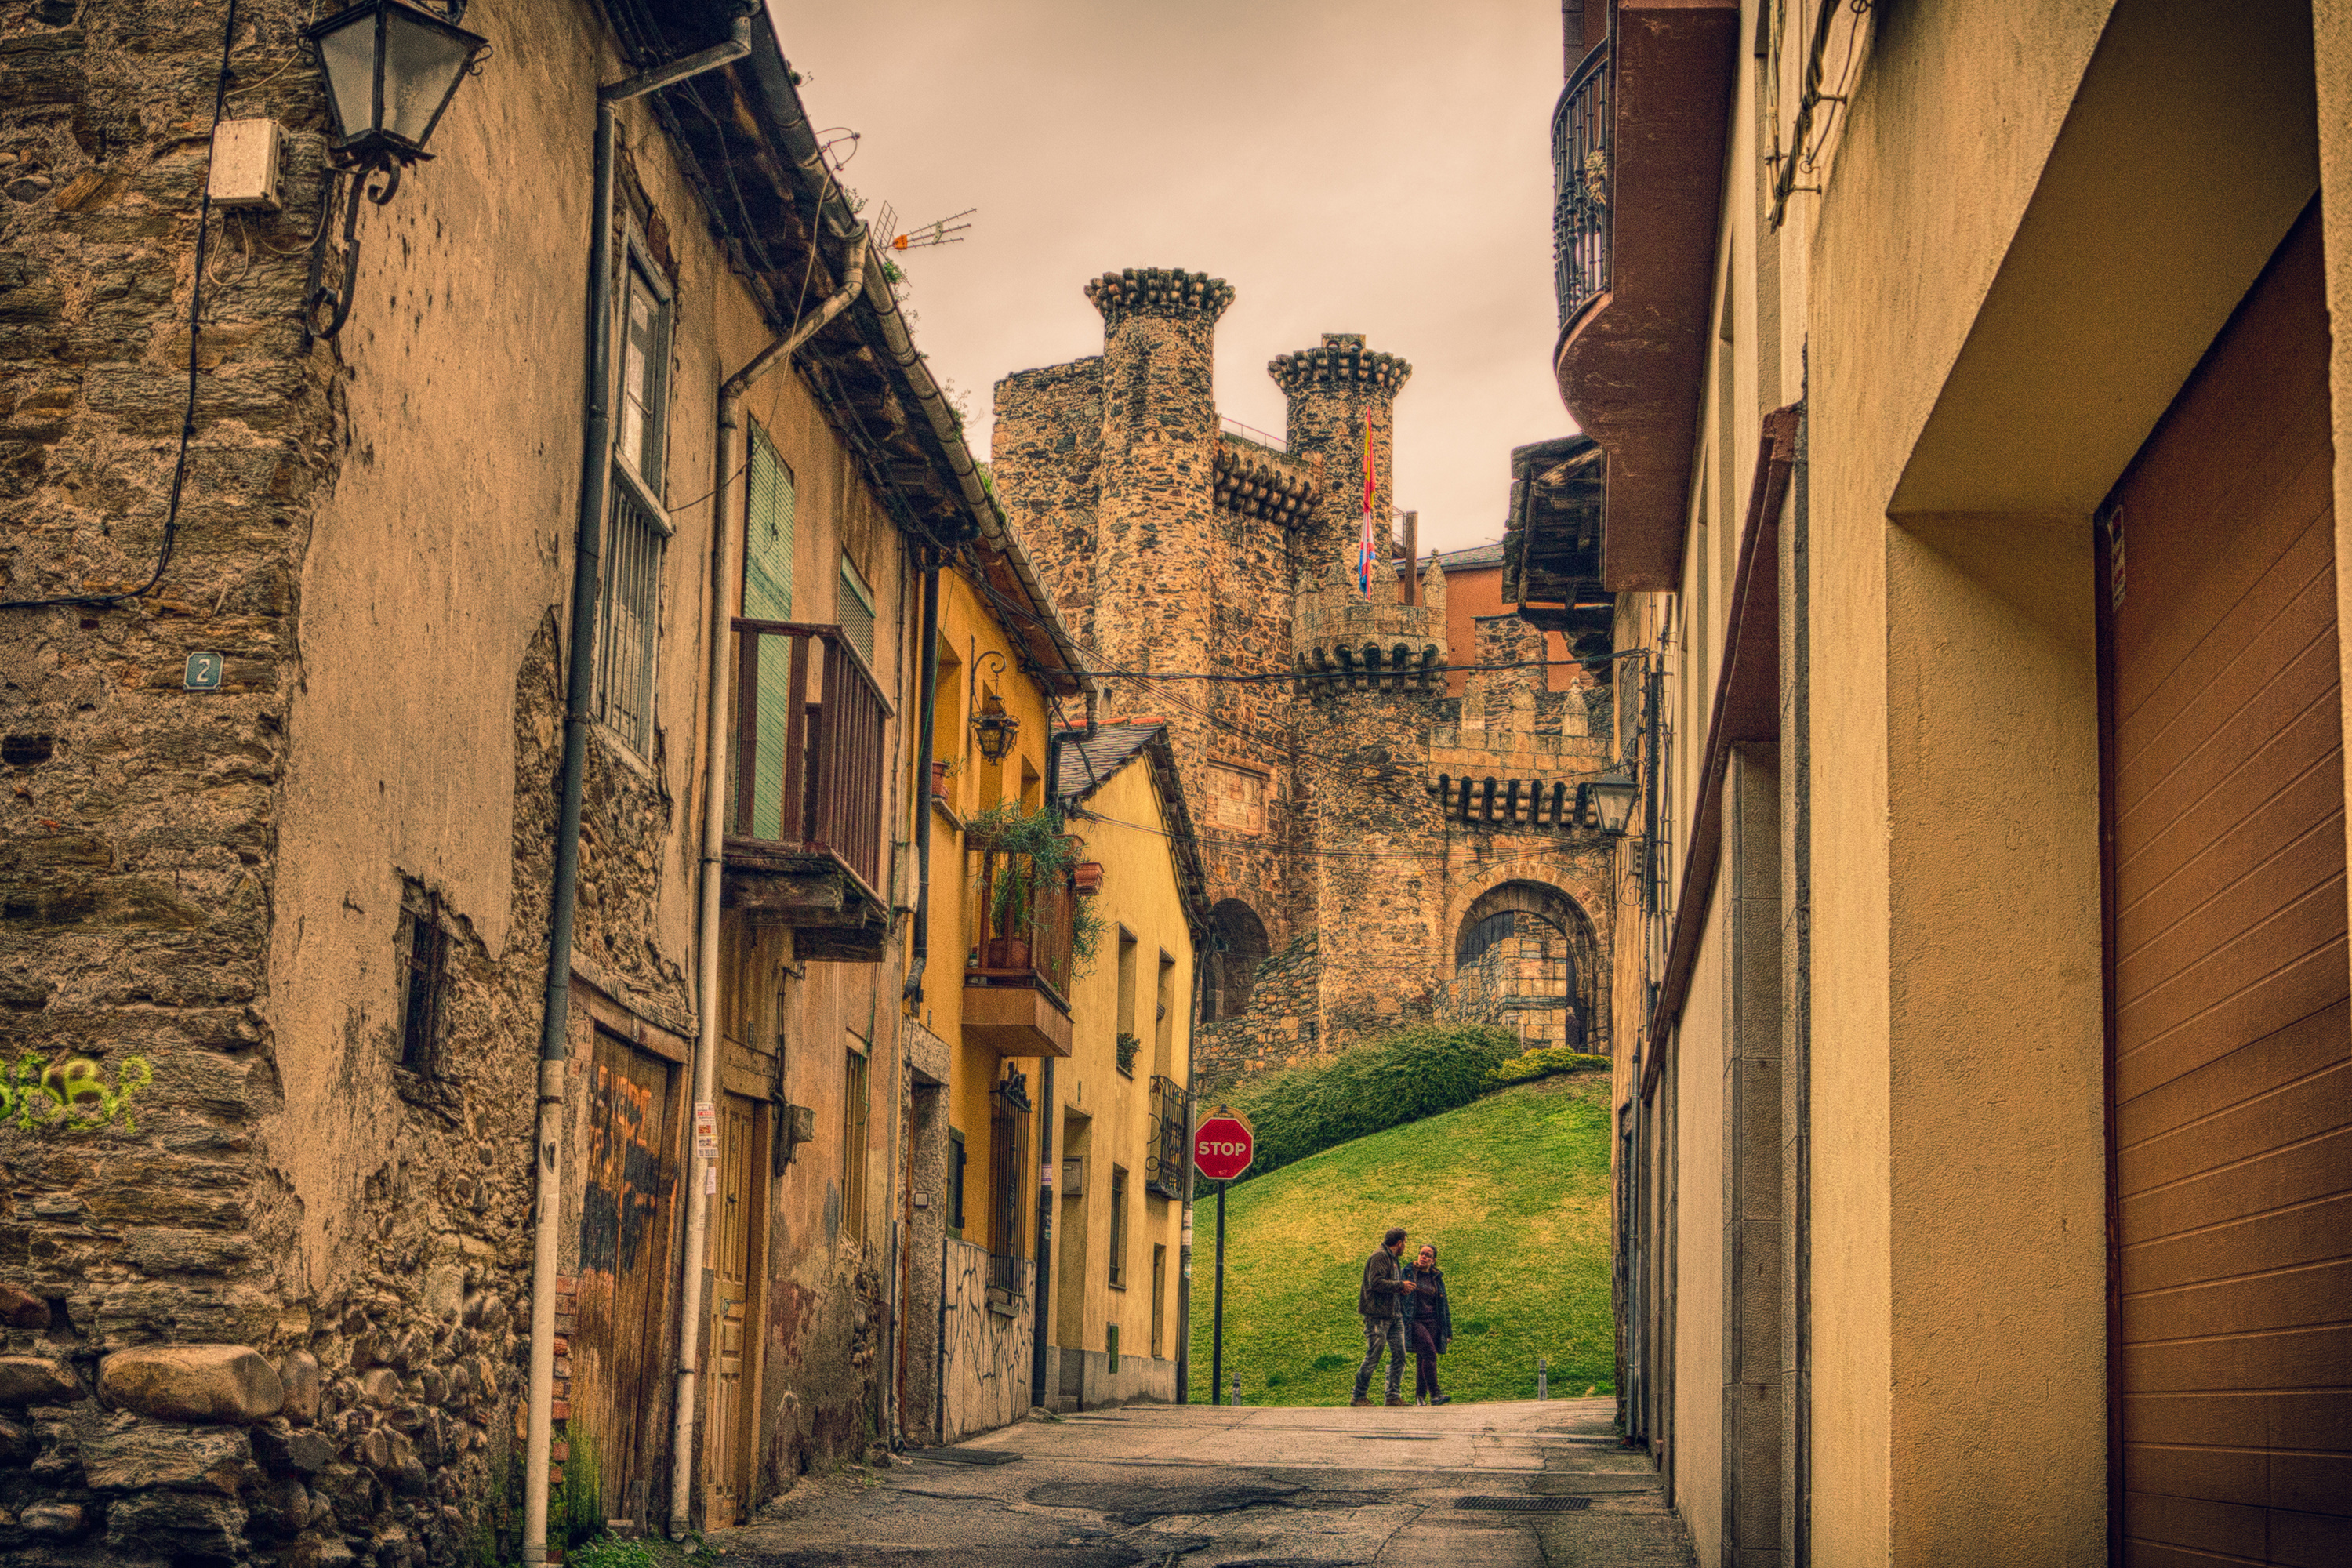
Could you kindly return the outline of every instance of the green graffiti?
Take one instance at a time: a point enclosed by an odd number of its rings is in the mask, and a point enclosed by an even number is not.
[[[137,1131],[131,1106],[133,1096],[153,1082],[153,1071],[144,1057],[124,1058],[112,1083],[108,1080],[104,1065],[87,1057],[74,1057],[53,1062],[28,1052],[14,1062],[0,1088],[0,1125],[14,1124],[22,1131],[85,1132],[119,1123],[125,1131]]]

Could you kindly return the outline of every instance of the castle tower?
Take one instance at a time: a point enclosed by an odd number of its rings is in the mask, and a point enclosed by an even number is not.
[[[1320,346],[1281,355],[1269,362],[1268,372],[1287,396],[1287,446],[1292,456],[1310,464],[1320,459],[1324,479],[1318,507],[1299,531],[1298,557],[1309,577],[1319,581],[1333,559],[1349,559],[1360,532],[1362,501],[1360,475],[1366,421],[1370,423],[1376,480],[1373,512],[1378,539],[1386,541],[1392,514],[1393,400],[1412,372],[1410,363],[1397,355],[1367,350],[1361,334],[1326,333]]]
[[[1179,269],[1131,268],[1089,280],[1085,291],[1103,316],[1102,415],[1094,573],[1094,641],[1114,668],[1200,669],[1208,657],[1214,575],[1214,459],[1219,428],[1213,387],[1213,326],[1235,295],[1225,280]]]

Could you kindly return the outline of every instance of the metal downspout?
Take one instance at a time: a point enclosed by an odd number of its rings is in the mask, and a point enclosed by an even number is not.
[[[1189,1404],[1190,1347],[1193,1237],[1194,1172],[1192,1155],[1197,1110],[1198,1079],[1195,1055],[1204,1005],[1204,967],[1200,961],[1201,942],[1197,935],[1194,940],[1192,1021],[1187,1045],[1186,1088],[1182,1102],[1184,1132],[1182,1149],[1184,1187],[1180,1234],[1180,1271],[1178,1289],[1178,1329],[1175,1404]]]
[[[752,383],[788,357],[845,308],[862,285],[867,238],[862,228],[854,237],[843,283],[816,310],[768,345],[722,384],[719,397],[717,475],[712,500],[712,564],[708,616],[709,635],[701,868],[698,931],[698,1030],[693,1066],[694,1104],[715,1105],[719,1042],[720,923],[730,750],[726,743],[735,697],[730,652],[733,610],[740,602],[744,552],[730,535],[733,477],[745,467],[742,405]],[[689,1524],[698,1365],[704,1308],[700,1261],[707,1243],[709,1209],[706,1161],[698,1153],[688,1163],[687,1230],[683,1257],[669,1532],[680,1540]]]
[[[925,547],[921,607],[921,669],[918,703],[918,812],[915,832],[919,881],[913,927],[911,961],[904,998],[919,1007],[923,998],[923,980],[927,963],[932,799],[931,771],[939,665],[937,653],[940,563],[937,548]]]

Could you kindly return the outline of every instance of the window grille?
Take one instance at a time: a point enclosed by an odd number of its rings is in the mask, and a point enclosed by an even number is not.
[[[1111,1203],[1108,1253],[1108,1283],[1116,1288],[1125,1285],[1125,1259],[1127,1247],[1129,1173],[1125,1168],[1113,1166],[1110,1196]]]
[[[852,1237],[861,1240],[865,1237],[868,1174],[867,1147],[869,1132],[870,1100],[868,1089],[868,1057],[855,1048],[848,1051],[845,1082],[844,1141],[845,1153],[845,1227]]]
[[[601,585],[595,710],[597,718],[639,754],[650,752],[655,712],[655,659],[658,626],[660,574],[669,529],[663,519],[617,468]]]

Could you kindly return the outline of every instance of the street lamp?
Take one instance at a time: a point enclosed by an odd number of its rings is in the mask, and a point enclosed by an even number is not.
[[[1579,784],[1579,812],[1601,830],[1612,836],[1621,836],[1625,832],[1637,786],[1630,773],[1619,769]]]
[[[487,50],[488,41],[455,25],[463,14],[466,0],[453,0],[447,17],[399,0],[365,0],[306,29],[326,76],[329,102],[336,133],[331,152],[358,188],[373,172],[388,175],[383,184],[368,189],[369,200],[379,206],[392,199],[405,166],[430,156],[425,146],[461,82]],[[341,290],[328,289],[320,281],[326,229],[314,247],[304,318],[310,323],[322,303],[333,306],[331,320],[316,335],[332,338],[345,323],[355,290],[357,203],[347,195],[344,228],[345,268]]]
[[[1017,718],[1004,711],[1000,699],[992,694],[985,700],[986,706],[972,721],[977,744],[983,756],[992,763],[1001,763],[1011,749],[1018,734],[1020,725]]]

